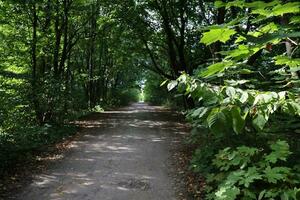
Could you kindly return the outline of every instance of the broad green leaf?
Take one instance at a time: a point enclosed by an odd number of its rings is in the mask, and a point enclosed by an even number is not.
[[[237,44],[246,40],[246,38],[242,36],[238,36],[236,40],[235,39],[235,44]]]
[[[292,153],[289,150],[289,146],[287,142],[285,141],[278,140],[278,141],[270,146],[272,150],[272,152],[265,157],[265,159],[266,161],[274,164],[275,163],[279,160],[286,161],[288,156]]]
[[[245,200],[257,200],[257,196],[255,192],[251,189],[243,189],[242,192],[244,194],[245,198]]]
[[[259,27],[259,32],[264,33],[273,33],[279,30],[278,26],[273,22],[272,22],[268,24],[260,28]]]
[[[291,3],[282,4],[284,5],[279,5],[275,6],[272,10],[272,14],[275,16],[281,16],[285,14],[292,13],[299,13],[300,11],[300,3],[298,2],[289,2]]]
[[[254,1],[250,3],[247,3],[245,4],[247,7],[255,9],[258,8],[264,9],[269,7],[273,7],[281,3],[280,2],[279,0],[274,0],[272,1],[271,1],[268,3],[264,1]]]
[[[222,135],[224,132],[226,125],[227,125],[226,118],[225,114],[223,113],[221,109],[217,108],[212,109],[212,110],[207,118],[207,122],[208,126],[212,131],[214,133],[217,135]]]
[[[261,15],[265,17],[272,15],[271,14],[269,10],[262,8],[255,8],[257,9],[253,9],[251,13],[252,14],[256,14]]]
[[[248,80],[225,80],[225,83],[231,86],[236,86],[245,84],[246,83],[250,81]]]
[[[239,180],[243,179],[244,177],[245,171],[243,170],[238,170],[231,172],[227,177],[227,178],[224,183],[224,185],[230,185],[232,186],[239,182]]]
[[[230,186],[223,186],[221,187],[220,187],[218,191],[215,193],[216,197],[215,199],[218,200],[236,200],[237,195],[240,194],[240,190],[237,187],[233,186],[234,187]]]
[[[227,62],[221,62],[210,65],[207,69],[200,74],[200,76],[204,77],[206,78],[211,76],[222,72],[226,69],[232,65],[233,65],[233,62],[229,61]]]
[[[261,47],[251,46],[252,47],[245,45],[239,45],[238,48],[230,51],[226,52],[227,56],[226,55],[225,59],[234,58],[236,60],[245,59],[257,52],[261,49]]]
[[[264,3],[257,2],[259,3],[254,2],[246,5],[250,5],[253,7],[252,14],[256,14],[261,15],[267,18],[269,17],[276,16],[281,16],[285,14],[294,13],[299,13],[300,11],[299,3],[297,2],[293,2],[284,4],[280,4],[279,1],[273,1],[268,4]]]
[[[238,73],[243,74],[251,74],[255,72],[248,69],[242,69],[238,71],[240,72]]]
[[[173,80],[172,81],[171,80],[167,86],[168,90],[170,91],[174,89],[178,84],[178,82]]]
[[[267,121],[263,115],[261,114],[257,114],[257,116],[253,119],[252,123],[255,128],[259,131],[263,130],[263,129],[265,126],[267,122]]]
[[[207,113],[208,109],[207,107],[203,107],[199,108],[193,111],[192,116],[192,117],[196,117],[201,118]]]
[[[286,65],[290,67],[291,69],[300,67],[300,58],[291,58],[287,56],[276,56],[275,59],[275,64],[278,65]]]
[[[214,6],[217,8],[225,7],[226,5],[227,4],[221,1],[215,1]]]
[[[260,192],[258,198],[258,200],[262,200],[266,192],[266,190],[264,190]]]
[[[259,37],[257,37],[250,35],[243,35],[246,39],[247,41],[255,44],[262,45],[262,47],[268,43],[271,43],[275,41],[276,44],[278,41],[278,39],[282,39],[290,37],[290,38],[299,37],[300,37],[300,32],[293,32],[289,33],[281,32],[276,32],[274,33],[267,33]]]
[[[289,189],[288,191],[287,188],[281,196],[281,199],[284,200],[299,200],[300,194],[299,196],[300,189],[298,188],[292,188],[294,189]]]
[[[203,33],[203,36],[200,42],[205,44],[208,45],[209,45],[218,41],[220,41],[224,43],[228,41],[232,35],[233,35],[237,32],[236,31],[225,27],[220,27],[218,28],[209,30],[208,32]]]
[[[290,113],[296,115],[300,115],[300,104],[292,101],[291,102],[287,102],[287,106],[289,110]]]
[[[245,1],[243,0],[233,0],[235,1],[231,1],[226,4],[226,8],[229,8],[233,6],[236,7],[243,8],[245,5]]]
[[[279,181],[285,182],[287,178],[287,177],[290,173],[290,168],[284,167],[277,167],[271,168],[269,165],[264,171],[266,179],[267,179],[269,183],[273,183],[275,184]]]
[[[251,183],[252,183],[256,180],[261,180],[262,178],[262,174],[261,176],[256,167],[249,167],[245,174],[244,175],[243,180],[242,178],[239,182],[240,185],[244,185],[247,189],[249,187]]]
[[[232,87],[227,87],[226,89],[226,93],[228,97],[233,98],[234,98],[236,94],[236,90]]]
[[[242,94],[240,98],[240,102],[242,103],[246,103],[248,99],[249,96],[247,92],[242,92]]]
[[[290,21],[290,24],[299,24],[300,22],[300,16],[293,16]]]
[[[232,124],[234,132],[237,134],[241,133],[244,128],[245,124],[245,120],[244,119],[241,115],[241,111],[240,108],[235,106],[235,108],[234,106],[231,110],[232,123],[234,124]]]

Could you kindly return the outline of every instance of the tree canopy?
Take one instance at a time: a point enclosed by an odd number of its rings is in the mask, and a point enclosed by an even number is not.
[[[211,1],[206,0],[27,0],[0,0],[0,153],[1,171],[15,163],[23,152],[28,152],[46,144],[53,143],[74,132],[71,126],[68,122],[84,114],[115,106],[123,106],[139,100],[142,91],[147,102],[184,109],[188,120],[192,124],[193,128],[189,141],[197,145],[191,164],[191,169],[205,177],[207,186],[203,193],[207,199],[298,199],[300,190],[299,163],[296,157],[300,155],[299,143],[300,123],[300,48],[300,3],[296,0],[272,0],[268,1],[234,0]]]

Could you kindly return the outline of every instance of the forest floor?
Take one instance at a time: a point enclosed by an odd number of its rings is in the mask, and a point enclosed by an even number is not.
[[[68,144],[69,149],[52,161],[46,169],[34,175],[31,181],[12,197],[12,199],[33,200],[72,200],[137,200],[161,200],[184,199],[182,192],[179,188],[184,188],[185,183],[179,178],[173,152],[182,141],[182,136],[187,133],[187,128],[180,114],[158,107],[150,106],[146,104],[136,103],[131,106],[119,110],[93,114],[81,120],[74,122],[81,127],[80,135],[73,141]]]

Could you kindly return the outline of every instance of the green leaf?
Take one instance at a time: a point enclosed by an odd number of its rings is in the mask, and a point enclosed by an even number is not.
[[[277,167],[271,168],[269,165],[264,171],[266,179],[267,179],[269,183],[273,183],[275,184],[279,181],[286,181],[287,177],[288,176],[290,172],[290,168],[284,167]]]
[[[260,45],[264,45],[268,43],[273,43],[271,42],[278,39],[282,39],[290,37],[291,38],[296,37],[300,37],[300,32],[293,32],[289,33],[281,32],[276,32],[274,33],[267,33],[259,37],[257,37],[250,35],[243,35],[246,39],[249,42]]]
[[[236,93],[235,89],[232,87],[227,87],[226,89],[226,93],[228,97],[233,98],[235,97]]]
[[[263,25],[260,29],[259,27],[259,32],[262,33],[273,33],[279,30],[278,26],[273,22],[272,22],[268,24],[264,26]]]
[[[242,92],[242,94],[239,100],[240,100],[240,102],[244,104],[245,103],[247,102],[249,96],[247,92]]]
[[[251,183],[252,183],[256,180],[260,180],[262,179],[262,175],[260,175],[256,167],[249,167],[245,174],[244,173],[244,178],[239,181],[240,186],[241,185],[243,185],[247,188],[249,187]]]
[[[300,22],[300,16],[293,16],[290,21],[291,24],[299,24]]]
[[[254,72],[248,69],[243,69],[239,70],[239,73],[242,74],[250,74],[254,73]]]
[[[231,1],[227,3],[226,8],[229,8],[234,6],[235,7],[243,8],[245,5],[245,1],[243,0],[233,0],[235,1]]]
[[[248,80],[225,80],[224,82],[229,85],[231,86],[235,86],[242,85],[250,81]]]
[[[169,80],[167,80],[163,81],[160,85],[160,87],[164,86],[168,81]]]
[[[226,58],[226,59],[231,58],[235,58],[237,60],[245,58],[247,58],[251,53],[250,49],[251,50],[248,46],[244,45],[239,45],[238,48],[227,52],[226,54],[229,55]]]
[[[299,196],[300,189],[298,188],[292,188],[294,189],[285,190],[283,194],[281,196],[281,200],[299,200],[300,194]]]
[[[232,124],[234,132],[237,134],[241,133],[244,128],[245,124],[245,120],[244,119],[241,115],[241,111],[239,107],[234,107],[231,109],[232,123],[234,124]]]
[[[233,65],[233,62],[229,61],[223,61],[225,62],[221,62],[210,65],[207,69],[200,74],[200,76],[201,76],[205,78],[209,77],[218,73],[221,73],[222,72],[230,66]]]
[[[170,82],[167,86],[168,90],[170,91],[174,89],[178,84],[178,82],[173,80],[174,81],[170,81]]]
[[[190,116],[195,117],[201,118],[207,113],[208,109],[207,107],[201,107],[193,111],[192,115]]]
[[[244,189],[243,188],[242,193],[244,193],[245,198],[242,200],[257,200],[257,197],[255,192],[251,189]]]
[[[257,114],[257,116],[253,119],[252,123],[255,128],[259,131],[263,130],[264,126],[266,125],[267,121],[263,115],[261,114]]]
[[[269,162],[274,164],[275,163],[279,160],[286,161],[288,156],[292,153],[289,150],[289,144],[285,141],[278,140],[278,141],[270,146],[272,150],[272,152],[268,155],[265,158],[265,160]]]
[[[205,44],[208,45],[209,45],[218,41],[220,41],[224,43],[228,41],[232,35],[233,35],[237,32],[234,30],[230,29],[226,27],[220,27],[218,28],[212,29],[207,32],[203,33],[203,36],[200,42]]]
[[[288,109],[290,114],[296,115],[300,115],[300,104],[292,101],[288,102],[286,102]]]
[[[218,200],[235,200],[238,194],[239,195],[240,193],[240,189],[236,188],[238,187],[232,186],[234,187],[228,186],[223,186],[215,193],[216,197],[215,199]]]
[[[291,58],[287,56],[278,56],[276,57],[275,58],[275,64],[278,65],[286,65],[290,67],[291,69],[300,67],[300,58]]]
[[[258,198],[258,200],[262,200],[266,192],[266,190],[264,190],[260,192]]]
[[[279,5],[275,6],[272,10],[272,14],[275,16],[281,16],[285,14],[292,13],[299,13],[300,11],[300,3],[298,2],[289,2],[291,3],[282,4],[284,5]]]
[[[225,7],[226,5],[227,4],[221,1],[215,1],[214,6],[217,8]]]
[[[224,131],[224,126],[225,128],[227,124],[226,121],[226,117],[224,113],[218,108],[217,108],[212,109],[212,110],[207,118],[207,122],[208,126],[212,131],[214,133],[217,135],[219,135],[223,133]]]

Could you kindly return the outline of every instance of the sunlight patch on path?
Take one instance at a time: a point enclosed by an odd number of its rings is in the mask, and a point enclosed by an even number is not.
[[[132,106],[119,111],[109,111],[104,113],[96,114],[87,119],[76,123],[80,124],[83,128],[82,132],[83,136],[78,140],[73,142],[71,150],[67,152],[64,158],[56,162],[50,166],[48,171],[43,174],[37,175],[31,185],[24,189],[24,192],[17,198],[24,200],[60,200],[64,199],[81,200],[131,200],[164,199],[169,200],[176,199],[174,191],[172,187],[172,179],[169,175],[169,163],[166,161],[170,158],[169,147],[172,142],[177,142],[174,136],[177,134],[185,134],[184,124],[171,112],[158,107],[151,107],[144,104],[136,104]]]

